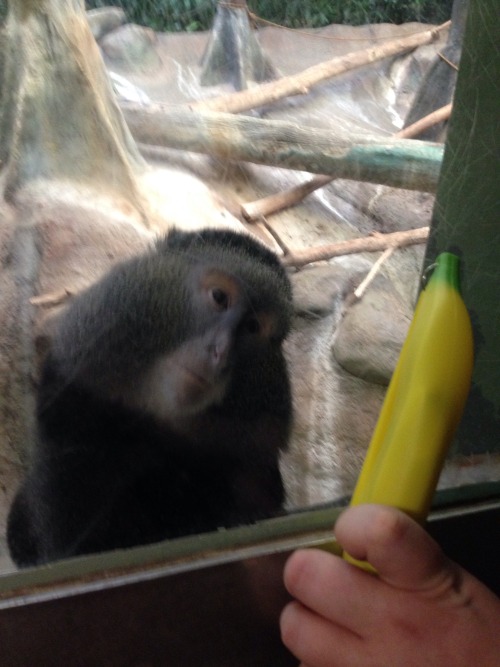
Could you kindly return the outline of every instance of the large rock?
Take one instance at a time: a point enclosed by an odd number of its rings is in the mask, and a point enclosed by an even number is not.
[[[99,40],[105,35],[126,23],[126,16],[124,10],[118,7],[101,7],[87,11],[86,15],[89,26],[94,37],[94,39]]]
[[[411,313],[394,288],[392,284],[386,277],[379,275],[370,286],[361,299],[351,301],[338,327],[332,346],[333,355],[342,367],[354,375],[370,382],[387,385],[392,375],[411,320]]]
[[[283,456],[282,465],[289,508],[300,507],[328,501],[348,495],[354,486],[385,392],[385,387],[368,382],[342,368],[331,352],[332,339],[342,318],[346,303],[369,269],[369,261],[358,256],[347,256],[334,259],[331,264],[306,268],[292,276],[295,312],[294,326],[286,345],[286,351],[291,371],[294,406],[294,426],[289,451]]]
[[[333,314],[338,305],[356,285],[356,278],[369,270],[369,263],[356,257],[349,259],[348,264],[342,257],[333,264],[307,267],[291,277],[293,287],[294,303],[294,308],[297,315],[308,318],[320,318]]]
[[[157,35],[153,30],[135,24],[127,24],[106,35],[99,43],[106,61],[110,67],[131,72],[150,72],[160,66],[160,59],[156,50]]]

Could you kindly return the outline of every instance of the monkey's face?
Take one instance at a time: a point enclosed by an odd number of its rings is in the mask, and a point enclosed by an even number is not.
[[[283,268],[269,250],[245,235],[219,230],[206,230],[195,233],[173,232],[148,253],[119,265],[99,282],[77,297],[61,318],[51,351],[62,385],[79,385],[102,400],[141,411],[185,434],[197,427],[202,431],[208,414],[229,414],[235,423],[266,411],[270,403],[276,406],[282,394],[283,414],[289,415],[289,396],[286,366],[282,355],[281,344],[290,326],[292,308],[290,284]]]
[[[250,357],[257,364],[269,345],[275,345],[278,334],[278,319],[269,308],[259,310],[251,298],[246,285],[237,277],[220,269],[200,267],[191,273],[189,301],[191,306],[191,336],[172,351],[158,356],[146,373],[140,385],[139,398],[140,405],[158,418],[168,421],[172,426],[181,425],[213,406],[222,404],[231,386],[233,376],[244,357],[246,366]]]

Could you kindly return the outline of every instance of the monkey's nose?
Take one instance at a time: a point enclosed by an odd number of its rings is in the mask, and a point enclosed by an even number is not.
[[[220,370],[224,369],[228,362],[231,344],[231,337],[228,331],[220,331],[216,333],[213,341],[209,346],[210,359],[212,367],[216,370]]]

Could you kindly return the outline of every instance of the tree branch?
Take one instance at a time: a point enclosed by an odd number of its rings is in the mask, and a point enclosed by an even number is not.
[[[159,104],[143,107],[129,103],[121,106],[128,125],[136,140],[143,143],[203,153],[226,160],[239,160],[363,181],[422,191],[435,191],[441,164],[443,147],[434,143],[361,135],[336,135],[330,130],[304,127],[297,123],[264,120],[224,113],[209,112],[201,113]]]
[[[364,252],[371,252],[417,244],[426,242],[429,232],[429,226],[415,229],[387,234],[378,234],[367,237],[363,237],[294,252],[284,256],[281,260],[285,266],[300,267],[313,262],[329,259],[333,257]]]
[[[296,75],[288,76],[272,82],[256,86],[251,89],[190,104],[191,109],[201,111],[221,111],[231,113],[235,113],[261,106],[291,95],[307,94],[312,86],[324,80],[377,61],[387,57],[400,54],[433,41],[441,31],[448,28],[452,22],[448,21],[440,26],[397,39],[383,45],[355,51],[322,63],[313,66]]]

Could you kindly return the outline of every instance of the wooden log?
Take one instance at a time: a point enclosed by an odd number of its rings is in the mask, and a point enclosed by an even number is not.
[[[291,188],[242,205],[241,212],[244,219],[248,222],[252,222],[268,216],[297,204],[314,191],[332,182],[334,177],[323,175],[316,175],[307,181]],[[447,120],[451,113],[452,105],[448,104],[407,127],[397,132],[394,136],[398,138],[409,138],[417,135],[422,131],[437,123]]]
[[[226,160],[238,160],[329,175],[336,177],[382,184],[394,187],[431,192],[435,191],[441,163],[443,148],[439,144],[359,135],[339,135],[329,130],[307,128],[291,122],[262,120],[243,116],[211,112],[201,113],[157,104],[146,107],[124,103],[122,109],[127,122],[136,140],[143,143],[203,153]]]

